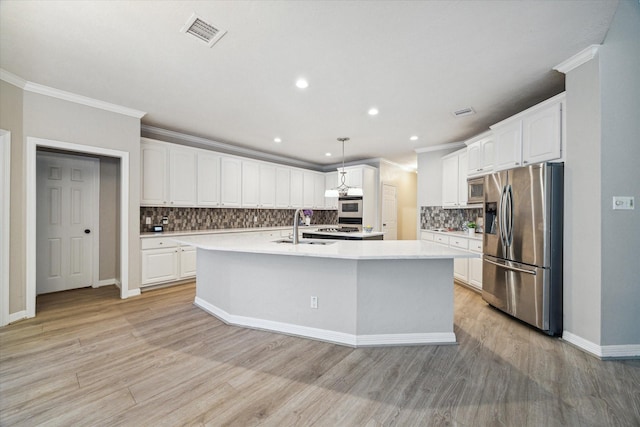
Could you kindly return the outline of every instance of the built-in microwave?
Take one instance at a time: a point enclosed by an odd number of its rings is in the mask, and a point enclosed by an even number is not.
[[[477,178],[472,178],[468,179],[468,197],[467,204],[480,204],[484,203],[484,177],[479,177]]]
[[[363,198],[360,196],[346,196],[344,197],[340,197],[338,203],[338,211],[339,223],[341,219],[360,219],[360,224],[363,216]]]

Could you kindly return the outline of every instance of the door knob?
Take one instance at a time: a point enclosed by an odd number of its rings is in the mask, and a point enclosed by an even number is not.
[[[91,232],[91,230],[89,229],[85,229],[84,232],[86,234],[90,234]]]

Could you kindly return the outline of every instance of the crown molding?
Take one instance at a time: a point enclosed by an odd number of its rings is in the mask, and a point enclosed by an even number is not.
[[[91,98],[39,84],[27,81],[3,69],[0,69],[0,79],[6,82],[29,92],[35,93],[87,106],[128,116],[140,119],[147,114],[145,112],[133,109]]]
[[[603,45],[597,44],[593,44],[554,67],[553,69],[562,73],[566,74],[574,69],[587,62],[594,58],[598,54],[599,48]]]
[[[447,149],[453,149],[466,147],[465,142],[455,142],[451,143],[442,144],[421,148],[416,148],[414,151],[419,154],[422,153],[439,151]]]
[[[183,145],[210,148],[228,154],[235,155],[297,167],[321,171],[322,167],[317,164],[305,161],[268,153],[256,150],[220,142],[205,138],[143,124],[141,127],[141,136],[149,138],[158,139]]]

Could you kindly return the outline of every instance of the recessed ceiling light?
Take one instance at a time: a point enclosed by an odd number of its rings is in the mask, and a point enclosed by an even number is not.
[[[419,139],[418,136],[414,135],[410,137],[411,142],[412,141],[415,141]]]
[[[276,143],[280,143],[282,142],[281,138],[277,137],[275,139],[274,137],[274,142]]]
[[[329,157],[332,156],[332,153],[328,152],[324,154],[326,155],[325,156]]]
[[[307,88],[309,85],[308,81],[306,79],[300,78],[295,83],[298,88],[303,89]]]
[[[379,112],[380,111],[376,108],[371,108],[368,110],[368,114],[374,116],[378,114]]]

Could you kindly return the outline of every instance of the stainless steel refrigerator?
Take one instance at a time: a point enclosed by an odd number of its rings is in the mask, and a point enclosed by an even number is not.
[[[485,177],[484,223],[485,227],[483,242],[483,283],[482,298],[491,305],[551,335],[559,335],[562,331],[563,207],[563,163],[542,163],[495,173]]]

